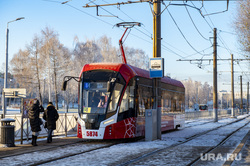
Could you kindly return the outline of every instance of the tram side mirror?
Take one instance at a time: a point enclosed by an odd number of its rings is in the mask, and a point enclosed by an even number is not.
[[[67,81],[64,81],[62,87],[62,91],[65,91],[67,86]]]
[[[107,92],[110,92],[111,90],[111,82],[109,80],[107,83]]]
[[[116,78],[112,78],[110,82],[109,80],[107,83],[107,92],[111,92],[116,80]]]

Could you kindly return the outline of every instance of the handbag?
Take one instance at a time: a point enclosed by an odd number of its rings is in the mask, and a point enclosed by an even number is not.
[[[47,122],[45,122],[44,128],[47,128]]]

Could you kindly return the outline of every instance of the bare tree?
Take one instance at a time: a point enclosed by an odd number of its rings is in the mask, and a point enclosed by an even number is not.
[[[47,27],[42,31],[42,41],[43,45],[41,49],[44,58],[46,62],[47,78],[48,76],[49,82],[49,87],[50,85],[53,80],[55,99],[56,107],[58,110],[58,87],[60,83],[61,82],[57,80],[60,79],[67,69],[67,67],[70,63],[70,54],[68,49],[63,46],[60,42],[58,38],[58,34],[53,30]],[[51,100],[53,99],[48,99]]]
[[[84,65],[90,63],[103,62],[103,58],[100,52],[100,49],[97,44],[93,41],[88,40],[85,42],[80,42],[78,41],[75,46],[73,53],[75,63],[76,63],[75,67],[76,71],[80,71]]]
[[[143,50],[139,49],[132,48],[128,47],[126,47],[125,50],[125,54],[127,59],[127,63],[134,66],[137,66],[143,69],[147,69],[149,68],[148,66],[149,58],[145,53]]]
[[[41,41],[37,35],[35,35],[32,42],[30,44],[27,48],[28,49],[31,60],[30,67],[32,71],[33,69],[34,74],[34,78],[32,78],[37,80],[33,82],[37,83],[36,84],[38,88],[38,92],[41,103],[43,103],[42,93],[41,84],[41,77],[43,69],[43,65],[41,60],[42,58],[40,57]]]
[[[31,59],[30,54],[28,50],[23,51],[20,49],[18,53],[14,54],[14,56],[10,62],[11,70],[12,74],[13,72],[14,77],[17,81],[19,85],[19,87],[26,88],[27,94],[29,94],[30,97],[37,92],[33,90],[36,89],[36,85],[34,82],[33,78],[34,74],[34,70],[32,70],[31,64]]]
[[[121,57],[117,56],[121,53],[118,54],[118,51],[121,52],[118,50],[113,46],[112,46],[111,42],[111,38],[109,38],[106,36],[102,36],[97,42],[98,46],[100,47],[100,51],[103,58],[103,62],[119,63],[123,61],[122,60]]]
[[[242,1],[238,1],[237,4],[237,15],[234,22],[234,26],[238,37],[238,39],[241,45],[242,50],[243,50],[248,54],[248,58],[250,54],[250,0],[244,0]]]
[[[190,77],[188,80],[182,81],[185,87],[185,97],[186,101],[185,102],[187,107],[189,108],[194,106],[194,104],[207,104],[211,99],[212,101],[212,88],[206,81],[203,85],[201,82],[193,81]]]

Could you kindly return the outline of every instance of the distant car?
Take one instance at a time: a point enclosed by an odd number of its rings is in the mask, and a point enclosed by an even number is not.
[[[205,104],[200,104],[199,107],[199,111],[204,111],[208,110],[208,106]]]

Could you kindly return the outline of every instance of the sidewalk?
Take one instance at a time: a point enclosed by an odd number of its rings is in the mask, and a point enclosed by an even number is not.
[[[72,144],[83,141],[79,138],[75,136],[76,137],[64,137],[56,136],[58,137],[53,137],[53,142],[48,144],[46,138],[37,139],[37,142],[38,146],[32,146],[31,144],[31,140],[28,141],[30,142],[24,141],[23,144],[20,144],[20,142],[16,142],[15,145],[17,146],[13,147],[4,147],[3,144],[0,144],[0,158],[6,157],[9,156],[15,156],[21,154],[37,151],[38,151],[50,148],[59,147],[68,144]]]

